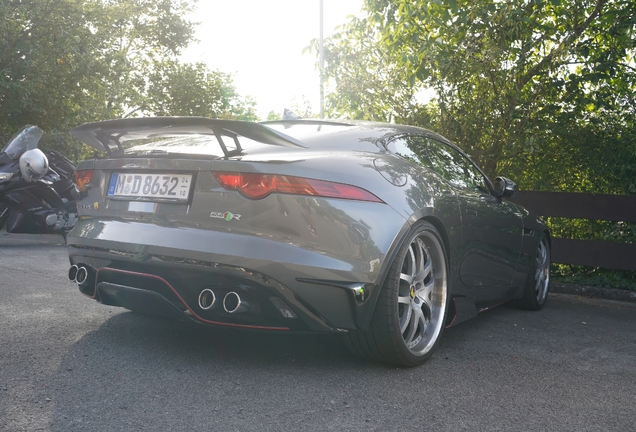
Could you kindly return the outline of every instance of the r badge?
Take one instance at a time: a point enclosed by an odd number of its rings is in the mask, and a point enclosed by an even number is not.
[[[228,211],[227,211],[223,213],[217,212],[211,212],[210,215],[211,218],[216,218],[223,219],[227,221],[230,221],[234,219],[236,220],[240,220],[241,216],[240,214],[234,214]]]

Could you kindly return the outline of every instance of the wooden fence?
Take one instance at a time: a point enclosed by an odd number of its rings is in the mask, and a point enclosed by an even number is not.
[[[636,223],[636,196],[551,192],[518,191],[512,201],[541,216],[581,219],[588,219],[629,222]],[[552,238],[552,261],[558,263],[636,271],[636,244],[591,240],[580,240],[561,238]]]

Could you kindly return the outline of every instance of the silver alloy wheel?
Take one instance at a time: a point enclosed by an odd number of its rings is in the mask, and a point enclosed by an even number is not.
[[[420,232],[411,242],[403,261],[398,290],[398,318],[400,331],[406,348],[415,356],[423,356],[431,350],[437,340],[442,329],[445,312],[447,292],[446,287],[447,283],[446,266],[442,245],[434,234],[428,231]]]
[[[539,243],[537,251],[535,267],[535,287],[536,299],[538,304],[542,304],[545,300],[548,292],[550,273],[550,269],[549,250],[547,244],[547,239],[544,237]]]

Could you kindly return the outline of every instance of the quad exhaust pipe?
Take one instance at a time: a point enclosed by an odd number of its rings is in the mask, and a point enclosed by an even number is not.
[[[222,300],[222,304],[224,311],[231,314],[236,313],[244,313],[250,311],[250,305],[243,296],[242,298],[238,293],[233,291],[226,293]],[[198,297],[198,305],[201,310],[213,310],[216,305],[217,296],[211,289],[207,288],[201,291]]]
[[[249,303],[237,293],[232,291],[226,294],[223,299],[223,304],[224,310],[228,313],[243,313],[249,311],[250,307]]]
[[[203,310],[207,310],[212,309],[215,305],[216,297],[213,291],[209,289],[205,289],[200,292],[198,299],[198,303],[199,307]]]
[[[86,267],[82,266],[72,265],[69,270],[68,275],[69,280],[78,284],[78,285],[82,285],[86,283],[89,278],[89,271]]]
[[[78,268],[76,275],[75,280],[78,285],[82,285],[87,281],[88,277],[88,272],[87,268],[82,266]]]
[[[72,265],[69,270],[68,275],[68,277],[71,282],[75,282],[78,270],[79,269],[77,265]]]

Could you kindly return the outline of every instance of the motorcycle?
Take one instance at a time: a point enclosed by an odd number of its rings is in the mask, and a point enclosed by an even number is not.
[[[78,192],[75,182],[75,164],[58,152],[51,150],[43,152],[37,147],[43,132],[38,126],[26,126],[12,137],[5,145],[0,153],[0,230],[5,225],[8,233],[59,233],[65,236],[77,223],[77,204]]]

